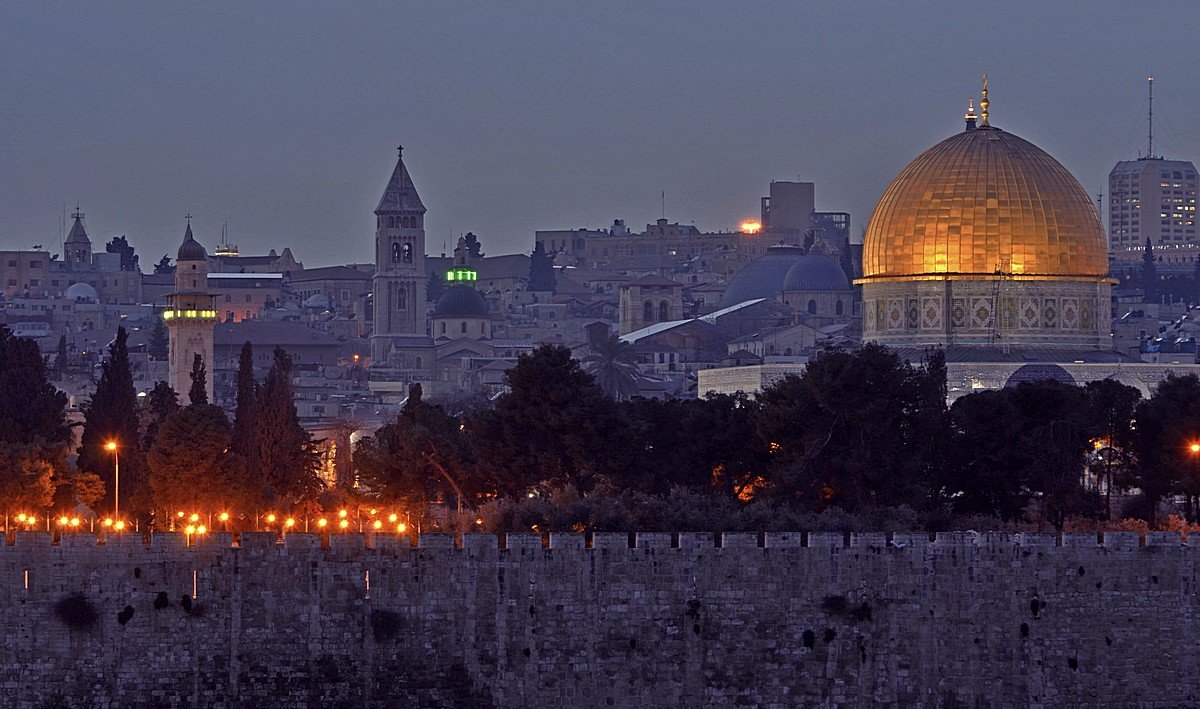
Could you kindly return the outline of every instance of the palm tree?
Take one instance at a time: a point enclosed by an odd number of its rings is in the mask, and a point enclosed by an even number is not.
[[[636,394],[639,375],[633,346],[621,340],[617,333],[611,333],[606,337],[597,337],[590,342],[591,353],[582,360],[583,368],[593,376],[598,384],[609,396],[618,401],[628,400]]]

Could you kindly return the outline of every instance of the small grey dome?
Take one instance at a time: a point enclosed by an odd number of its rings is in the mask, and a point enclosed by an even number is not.
[[[321,293],[318,293],[311,296],[305,300],[305,307],[317,309],[327,309],[331,306],[329,297]]]
[[[725,308],[745,301],[763,298],[773,299],[783,288],[785,279],[792,266],[805,255],[801,247],[786,245],[776,245],[768,248],[766,254],[750,261],[734,275],[720,301],[720,307]]]
[[[797,261],[787,273],[782,290],[787,291],[851,291],[849,281],[839,263],[825,253],[812,252]]]
[[[185,233],[185,239],[178,252],[177,257],[177,261],[190,261],[205,260],[207,256],[205,248],[194,239],[191,228],[189,224]]]
[[[89,302],[99,302],[99,295],[95,288],[89,284],[80,282],[72,285],[65,290],[64,297],[70,300]]]
[[[460,283],[449,288],[438,298],[434,312],[434,317],[488,317],[488,311],[486,303],[482,295],[472,287],[464,283]]]

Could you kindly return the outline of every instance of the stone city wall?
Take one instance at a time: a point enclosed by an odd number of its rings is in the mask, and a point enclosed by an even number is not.
[[[228,534],[211,534],[189,547],[179,534],[156,534],[147,547],[137,534],[114,537],[101,547],[93,536],[27,533],[0,549],[0,676],[9,706],[635,706],[903,704],[961,705],[1197,704],[1200,663],[1197,590],[1200,551],[1168,533],[1151,533],[1142,545],[1133,533],[1098,535],[920,534],[595,534],[589,543],[576,534],[526,535],[422,535],[416,548],[403,536],[290,534],[282,545],[271,534],[247,533],[236,548]]]

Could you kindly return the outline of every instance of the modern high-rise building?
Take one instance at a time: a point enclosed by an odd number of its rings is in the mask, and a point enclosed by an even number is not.
[[[1118,261],[1135,262],[1142,258],[1146,241],[1148,237],[1163,264],[1185,264],[1194,262],[1200,251],[1200,242],[1197,238],[1196,215],[1197,171],[1192,162],[1150,156],[1135,160],[1118,162],[1109,174],[1109,218],[1110,249]]]

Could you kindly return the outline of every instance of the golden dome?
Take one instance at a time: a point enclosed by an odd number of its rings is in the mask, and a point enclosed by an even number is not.
[[[1097,279],[1107,276],[1107,242],[1095,207],[1077,180],[1050,155],[1024,139],[992,127],[970,128],[935,145],[912,161],[891,183],[877,204],[866,231],[863,250],[863,275],[865,280],[914,279],[1003,274],[1007,278]]]

